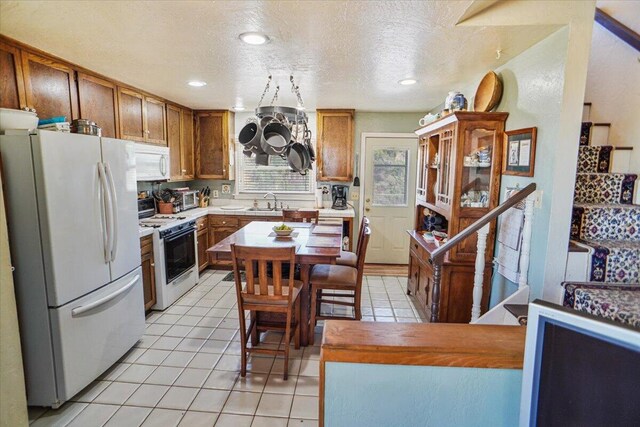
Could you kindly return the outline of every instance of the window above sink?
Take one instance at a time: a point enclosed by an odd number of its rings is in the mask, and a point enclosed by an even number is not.
[[[272,192],[278,195],[313,196],[315,191],[316,184],[315,177],[315,172],[311,170],[305,175],[292,171],[286,160],[276,156],[270,156],[268,166],[256,165],[255,160],[255,156],[250,158],[242,154],[242,148],[236,148],[237,157],[236,161],[237,169],[236,196],[249,195],[252,197],[265,194],[267,192]]]

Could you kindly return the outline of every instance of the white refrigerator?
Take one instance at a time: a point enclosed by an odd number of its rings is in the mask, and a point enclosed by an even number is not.
[[[143,336],[145,324],[137,211],[137,196],[134,145],[128,141],[84,135],[45,131],[14,133],[0,136],[0,152],[5,185],[10,242],[29,405],[57,407],[68,400],[98,377],[129,350]]]

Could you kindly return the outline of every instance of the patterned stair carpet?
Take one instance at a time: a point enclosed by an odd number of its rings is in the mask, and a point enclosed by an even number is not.
[[[636,327],[640,327],[640,284],[619,284],[585,283],[578,283],[564,282],[565,292],[563,305],[574,309]]]
[[[564,306],[637,327],[640,327],[640,205],[633,205],[633,195],[638,175],[629,173],[610,173],[613,146],[590,146],[591,122],[583,122],[581,131],[578,163],[571,226],[571,239],[591,248],[589,282],[565,282]]]

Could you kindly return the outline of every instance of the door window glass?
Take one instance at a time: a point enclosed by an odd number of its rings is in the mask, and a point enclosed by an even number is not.
[[[407,206],[408,200],[408,183],[409,151],[404,149],[385,148],[375,150],[373,154],[373,205],[378,206]]]

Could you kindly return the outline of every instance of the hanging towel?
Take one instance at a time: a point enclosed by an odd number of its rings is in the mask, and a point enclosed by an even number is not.
[[[518,283],[520,278],[519,269],[520,251],[524,221],[524,213],[522,209],[512,208],[505,212],[501,219],[498,234],[498,254],[496,260],[498,267],[498,273],[513,282]]]
[[[499,242],[515,250],[519,250],[519,247],[522,235],[522,231],[524,223],[524,213],[522,210],[515,208],[511,208],[504,213],[501,219],[498,234],[498,242]]]

